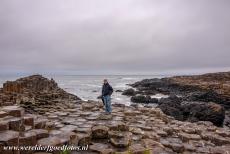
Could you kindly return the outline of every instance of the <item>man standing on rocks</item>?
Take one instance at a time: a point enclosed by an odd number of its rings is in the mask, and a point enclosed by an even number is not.
[[[111,105],[111,96],[113,92],[113,89],[108,82],[107,78],[106,80],[105,78],[103,82],[104,82],[102,89],[102,98],[104,102],[105,106],[105,110],[107,114],[108,113],[110,114],[112,112]]]

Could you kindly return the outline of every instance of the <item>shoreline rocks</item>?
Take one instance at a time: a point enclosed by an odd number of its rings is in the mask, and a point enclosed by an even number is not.
[[[212,121],[216,125],[221,127],[223,123],[230,127],[229,123],[230,115],[228,111],[230,110],[230,72],[225,72],[221,73],[211,73],[202,75],[186,76],[180,76],[158,79],[145,79],[130,85],[131,86],[136,89],[136,93],[141,93],[144,95],[148,95],[152,90],[152,93],[162,93],[162,94],[178,96],[180,100],[173,101],[172,98],[163,98],[159,100],[158,107],[161,108],[164,113],[174,117],[179,120],[185,121],[183,120],[196,121],[203,120]],[[130,100],[133,100],[136,96],[132,96]],[[186,104],[182,105],[181,102],[186,102]],[[218,112],[214,111],[218,108]],[[208,112],[202,112],[206,110]],[[206,116],[202,116],[203,113]],[[224,122],[225,116],[226,120]]]
[[[186,122],[179,121],[172,117],[167,115],[159,108],[152,108],[127,106],[115,104],[112,105],[112,113],[108,115],[104,113],[102,102],[90,101],[84,101],[76,99],[69,100],[61,97],[57,99],[47,99],[43,105],[37,98],[34,102],[30,102],[25,108],[25,102],[13,105],[8,101],[2,100],[3,103],[0,109],[0,153],[7,153],[2,148],[3,145],[25,145],[25,146],[37,144],[46,145],[70,145],[87,146],[86,151],[72,151],[71,154],[78,153],[134,153],[154,153],[158,154],[165,153],[181,153],[185,154],[194,153],[230,153],[230,129],[226,127],[217,127],[210,122],[205,121],[191,122]],[[175,96],[169,96],[173,101],[172,106],[179,101],[181,106],[186,105],[185,101]],[[211,104],[210,110],[217,111],[221,111],[220,107],[213,104]],[[159,104],[170,104],[164,103],[171,100],[160,100]],[[31,154],[41,153],[43,151],[30,151]],[[52,95],[52,90],[47,92]],[[9,153],[13,153],[13,151],[6,151]],[[32,105],[33,110],[30,109]],[[22,153],[26,151],[19,151]],[[36,95],[36,98],[40,97]]]

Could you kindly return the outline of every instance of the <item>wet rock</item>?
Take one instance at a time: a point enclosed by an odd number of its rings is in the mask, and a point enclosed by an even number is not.
[[[201,138],[199,135],[195,134],[181,133],[178,134],[178,135],[182,140],[186,142],[186,141],[193,140],[200,140]]]
[[[119,90],[119,89],[114,92],[123,92],[123,90]]]
[[[22,145],[31,146],[35,146],[37,142],[36,137],[36,133],[31,131],[27,132],[23,133],[24,134],[20,136],[19,139],[19,145],[24,146]],[[20,151],[26,154],[28,153],[32,153],[32,151]]]
[[[131,97],[131,101],[135,103],[147,103],[145,104],[152,103],[158,103],[158,99],[154,98],[149,97],[151,96],[136,95],[138,96],[133,96]]]
[[[129,130],[129,126],[122,122],[116,121],[114,121],[110,123],[109,128],[110,130],[121,131],[128,131]]]
[[[108,138],[108,134],[109,128],[105,126],[94,126],[92,129],[92,138],[95,139],[99,139]]]
[[[182,153],[184,151],[184,147],[181,140],[178,138],[165,138],[167,139],[162,139],[161,142],[164,146],[170,148],[175,152]]]
[[[81,134],[77,134],[78,141],[78,145],[81,146],[89,145],[91,141],[91,137],[90,134],[86,134],[82,133]]]
[[[14,131],[10,130],[6,130],[8,131],[1,131],[0,134],[0,143],[4,143],[6,145],[16,145],[14,146],[18,145],[19,137],[19,132]]]
[[[49,120],[45,119],[36,119],[34,122],[34,127],[37,129],[44,129],[46,125],[46,122]]]
[[[9,120],[9,128],[10,130],[21,131],[25,130],[25,128],[23,124],[23,120],[20,118],[13,118]]]
[[[18,106],[4,106],[2,109],[2,111],[4,111],[8,113],[10,115],[16,117],[22,117],[24,114],[24,109]]]
[[[9,122],[7,121],[0,121],[0,131],[10,130],[9,129]]]
[[[167,98],[161,98],[159,101],[159,103],[158,108],[159,108],[166,114],[173,117],[178,120],[183,120],[184,118],[183,119],[183,114],[181,106],[181,101],[182,103],[181,99],[174,95],[171,95]]]
[[[8,114],[8,113],[4,111],[0,111],[0,118],[6,117]]]
[[[34,129],[30,131],[33,132],[37,135],[36,136],[37,140],[44,138],[47,138],[49,135],[48,131],[43,129]]]
[[[98,118],[98,120],[112,120],[112,115],[110,114],[101,114]]]
[[[144,147],[143,145],[139,144],[131,144],[133,145],[129,146],[129,152],[133,154],[141,154],[150,153],[150,149]]]
[[[62,143],[60,138],[59,138],[55,136],[51,137],[50,137],[39,139],[37,142],[37,144],[43,146],[49,146],[47,145],[52,146],[61,146]]]
[[[131,142],[131,140],[127,137],[124,137],[120,138],[110,138],[110,141],[112,145],[118,148],[125,148],[129,146]]]
[[[135,90],[131,88],[127,89],[122,92],[122,95],[133,96],[136,94]]]
[[[97,143],[93,143],[95,144],[89,146],[89,149],[92,151],[99,152],[97,153],[104,154],[108,154],[113,152],[114,151],[110,148],[109,148],[108,144]]]
[[[33,129],[34,127],[34,117],[28,115],[23,117],[23,121],[25,125],[32,126]]]
[[[182,105],[183,110],[183,114],[187,116],[183,118],[185,118],[189,121],[193,122],[202,121],[209,121],[213,123],[214,125],[218,126],[222,126],[225,118],[225,112],[224,108],[217,104],[209,102],[210,103],[202,102],[183,102]]]

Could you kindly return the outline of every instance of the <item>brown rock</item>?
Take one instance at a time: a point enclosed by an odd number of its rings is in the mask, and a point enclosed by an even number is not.
[[[8,113],[4,111],[0,111],[0,118],[2,118],[8,115]]]
[[[89,148],[92,152],[93,151],[97,152],[101,154],[109,154],[113,152],[114,151],[110,148],[109,147],[107,144],[97,143],[95,143],[91,145],[90,144]]]
[[[9,130],[5,131],[1,131],[0,134],[0,143],[4,143],[6,145],[17,145],[19,144],[18,140],[19,142],[18,138],[19,140],[19,133],[15,131]]]
[[[40,138],[37,142],[37,144],[42,146],[46,146],[50,145],[51,146],[60,146],[62,144],[61,139],[55,136],[51,137],[49,137],[41,139]]]
[[[93,139],[97,139],[108,138],[108,134],[109,128],[105,126],[94,126],[92,129],[92,137]]]
[[[150,149],[144,147],[143,145],[139,144],[134,144],[130,146],[129,147],[129,152],[133,154],[141,154],[150,153]]]
[[[195,134],[181,133],[178,134],[178,135],[183,141],[196,140],[200,140],[201,138],[199,135]]]
[[[25,130],[25,128],[23,124],[23,120],[20,118],[15,118],[17,117],[10,119],[9,122],[9,128],[10,130],[21,131]]]
[[[110,141],[112,145],[118,148],[125,148],[129,146],[131,142],[130,138],[126,137],[121,137],[123,138],[110,138]]]
[[[10,130],[9,129],[9,122],[5,121],[0,121],[0,131]]]
[[[34,121],[34,125],[35,129],[44,129],[46,125],[46,122],[49,120],[45,119],[37,119]]]
[[[2,111],[4,111],[8,113],[10,115],[16,117],[22,117],[24,114],[24,109],[18,106],[4,106],[2,109]]]
[[[91,137],[90,134],[86,134],[82,133],[81,134],[77,134],[78,141],[78,145],[81,146],[89,145],[91,141]]]
[[[33,129],[34,127],[34,117],[29,116],[25,116],[24,118],[23,116],[24,123],[25,125],[32,126]]]
[[[48,131],[43,129],[34,129],[30,131],[33,132],[36,134],[37,140],[44,138],[47,138],[49,135]]]

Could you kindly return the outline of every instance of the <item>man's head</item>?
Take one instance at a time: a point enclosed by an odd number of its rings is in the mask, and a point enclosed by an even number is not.
[[[109,80],[105,79],[103,80],[104,84],[108,83],[108,81]]]

